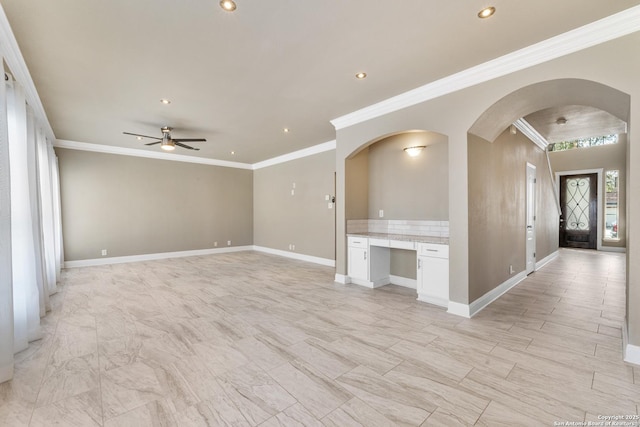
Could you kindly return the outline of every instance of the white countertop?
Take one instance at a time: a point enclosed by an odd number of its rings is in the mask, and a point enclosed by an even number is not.
[[[366,233],[347,233],[347,236],[352,237],[361,237],[392,240],[401,241],[406,241],[420,243],[425,243],[438,244],[449,245],[449,238],[445,237],[422,236],[418,235],[391,234],[379,233]]]

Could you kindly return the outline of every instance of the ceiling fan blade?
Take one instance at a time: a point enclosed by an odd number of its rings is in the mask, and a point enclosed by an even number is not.
[[[128,135],[136,136],[141,137],[153,139],[157,139],[161,140],[163,138],[159,137],[156,137],[144,135],[132,133],[127,132],[123,132],[123,134]]]
[[[173,141],[175,144],[176,145],[187,149],[194,150],[200,150],[199,148],[195,148],[181,143],[174,139]]]
[[[180,138],[178,139],[172,138],[173,141],[180,142],[206,142],[206,139],[202,138],[188,139],[190,138]]]
[[[153,142],[145,144],[145,145],[149,146],[159,144],[163,141],[155,141],[157,142]]]

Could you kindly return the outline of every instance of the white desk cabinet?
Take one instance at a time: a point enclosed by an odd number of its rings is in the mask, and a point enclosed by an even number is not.
[[[352,237],[348,237],[348,275],[354,283],[363,285],[368,282],[369,274],[368,238]]]
[[[437,305],[447,307],[449,302],[449,272],[448,245],[443,245],[423,243],[418,243],[417,276],[417,284],[418,300]]]

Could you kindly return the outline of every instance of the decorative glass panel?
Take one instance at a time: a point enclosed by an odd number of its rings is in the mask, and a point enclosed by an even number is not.
[[[618,182],[619,174],[619,170],[611,170],[606,172],[606,187],[605,222],[605,239],[618,239],[618,213],[619,207],[618,202],[619,180]]]
[[[590,227],[589,209],[590,177],[583,177],[581,178],[566,178],[566,212],[567,216],[566,223],[566,230],[580,230],[589,231]]]

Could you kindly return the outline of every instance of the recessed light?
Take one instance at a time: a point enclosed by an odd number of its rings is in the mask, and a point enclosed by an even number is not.
[[[171,103],[171,101],[167,99],[161,99],[160,102],[165,105],[167,105]]]
[[[487,7],[478,12],[477,16],[482,19],[490,17],[494,14],[496,10],[495,7]]]
[[[288,128],[283,128],[283,132],[285,133],[289,133],[290,131],[290,129]]]
[[[137,136],[136,139],[140,141],[143,140],[143,137],[139,136]]]
[[[221,0],[220,3],[221,8],[226,11],[231,12],[235,11],[237,6],[235,2],[231,0]]]
[[[368,75],[364,72],[360,72],[355,75],[356,78],[361,80],[362,79],[366,78],[367,76]]]
[[[231,151],[230,153],[231,155],[235,155],[235,151]]]

